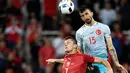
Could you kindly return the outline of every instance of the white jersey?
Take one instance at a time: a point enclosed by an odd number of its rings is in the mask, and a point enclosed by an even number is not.
[[[91,26],[84,25],[79,29],[77,30],[76,34],[76,38],[78,46],[81,47],[83,53],[88,54],[92,55],[90,56],[95,56],[100,57],[106,59],[108,57],[107,52],[106,46],[105,37],[111,37],[110,35],[111,33],[109,27],[106,25],[98,22],[93,25]]]

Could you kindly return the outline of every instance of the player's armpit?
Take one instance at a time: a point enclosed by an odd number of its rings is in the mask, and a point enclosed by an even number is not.
[[[59,63],[63,63],[64,61],[64,59],[49,59],[45,61],[49,63],[47,64],[53,63],[57,63],[55,62]]]
[[[106,66],[108,70],[108,72],[106,73],[113,73],[113,71],[111,67],[111,66],[108,61],[97,57],[94,57],[94,62],[99,63],[105,64],[103,65]]]

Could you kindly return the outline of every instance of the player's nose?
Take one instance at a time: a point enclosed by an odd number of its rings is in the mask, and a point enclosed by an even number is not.
[[[89,19],[89,16],[87,15],[84,16],[85,19]]]

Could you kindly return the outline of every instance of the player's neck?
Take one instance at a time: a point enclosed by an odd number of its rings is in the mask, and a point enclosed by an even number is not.
[[[78,52],[76,51],[78,50],[74,49],[67,54],[74,54]]]
[[[96,22],[93,18],[91,22],[92,23],[87,24],[86,22],[85,25],[90,26],[94,25]]]

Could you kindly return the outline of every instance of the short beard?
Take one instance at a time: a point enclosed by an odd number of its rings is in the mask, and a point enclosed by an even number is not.
[[[92,18],[89,22],[85,22],[88,24],[90,24],[92,22]]]
[[[91,22],[91,21],[87,23],[88,24],[92,23]]]

